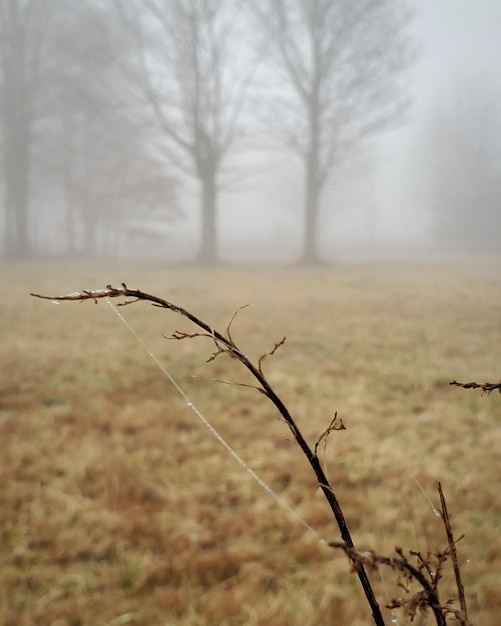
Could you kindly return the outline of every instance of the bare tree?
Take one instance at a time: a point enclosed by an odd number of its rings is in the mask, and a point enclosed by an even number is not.
[[[162,134],[162,150],[178,168],[196,178],[201,187],[201,212],[202,228],[199,260],[210,263],[217,260],[217,201],[223,162],[239,135],[242,110],[255,65],[250,51],[243,48],[241,34],[242,0],[139,0],[134,14],[120,3],[120,11],[127,19],[135,38],[139,64],[138,83],[154,113],[156,123]]]
[[[405,3],[399,0],[264,0],[256,5],[256,13],[262,28],[270,41],[269,68],[275,70],[277,89],[270,101],[272,116],[271,130],[285,146],[298,156],[303,164],[305,179],[304,206],[304,240],[303,259],[306,263],[319,261],[316,240],[321,192],[334,169],[359,150],[368,138],[399,120],[408,105],[403,77],[414,54],[405,31],[410,15]]]
[[[93,118],[85,108],[70,111],[63,117],[60,135],[55,139],[61,142],[57,159],[64,159],[59,168],[60,184],[63,195],[65,232],[67,237],[67,252],[71,254],[79,250],[88,255],[117,253],[124,233],[134,221],[151,222],[151,227],[165,226],[163,232],[180,212],[177,202],[178,181],[163,164],[149,154],[146,146],[147,138],[143,136],[140,128],[125,117],[120,124],[109,120],[110,111],[100,112],[95,110]]]
[[[54,170],[53,182],[61,193],[64,210],[64,230],[66,235],[67,253],[73,254],[79,246],[84,253],[93,254],[98,246],[96,239],[100,224],[107,221],[110,173],[123,150],[124,141],[117,140],[117,135],[123,134],[121,127],[126,118],[115,59],[123,51],[111,28],[110,11],[104,10],[99,0],[66,7],[58,13],[57,29],[51,40],[52,48],[57,51],[53,62],[50,85],[46,95],[46,114],[48,130],[42,139],[41,151],[49,153],[48,166]],[[130,140],[136,150],[139,142]],[[136,138],[130,127],[131,137]]]
[[[76,252],[108,254],[117,250],[121,235],[127,228],[127,222],[138,219],[152,219],[156,223],[171,221],[178,211],[174,196],[177,183],[162,160],[154,158],[149,147],[151,137],[143,123],[133,112],[138,103],[123,76],[131,57],[128,53],[129,36],[117,22],[113,5],[96,0],[90,0],[86,3],[70,5],[62,3],[55,14],[47,48],[52,52],[48,60],[40,95],[41,102],[37,118],[38,130],[33,152],[34,175],[44,188],[50,188],[50,202],[40,203],[45,223],[49,218],[56,222],[56,216],[48,214],[54,206],[63,208],[58,228],[58,250],[72,254]]]
[[[31,252],[29,228],[29,214],[31,155],[33,138],[33,128],[43,69],[44,54],[43,50],[54,3],[40,0],[0,0],[0,101],[1,117],[0,126],[2,153],[1,165],[5,197],[4,201],[5,223],[4,231],[5,239],[5,249],[7,256],[29,256]]]
[[[425,194],[424,200],[433,213],[436,239],[442,249],[448,252],[485,253],[501,253],[501,115],[498,108],[499,95],[493,92],[490,86],[481,80],[460,82],[452,86],[450,102],[434,109],[430,114],[427,127],[420,137],[421,144],[420,161],[425,166],[419,177],[419,186],[421,195]]]

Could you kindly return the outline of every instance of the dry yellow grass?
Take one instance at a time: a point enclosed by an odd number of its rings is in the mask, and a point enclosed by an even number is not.
[[[442,481],[456,535],[466,534],[458,546],[471,620],[480,626],[498,626],[500,610],[501,504],[498,485],[501,442],[501,398],[449,387],[450,379],[498,382],[501,330],[501,261],[407,265],[346,265],[317,269],[228,269],[164,268],[159,264],[4,264],[0,269],[0,436],[2,441],[0,507],[0,626],[128,624],[198,626],[362,625],[372,622],[361,589],[344,556],[321,545],[263,492],[211,436],[106,303],[53,304],[28,297],[29,292],[56,294],[121,282],[179,303],[222,331],[237,307],[250,303],[233,324],[233,338],[254,359],[287,334],[287,342],[265,366],[266,374],[313,445],[337,409],[348,429],[330,437],[323,459],[358,546],[392,554],[395,545],[425,552],[446,546],[443,528],[417,484],[438,504],[434,481]],[[237,452],[327,540],[338,540],[337,529],[306,462],[274,409],[258,392],[211,382],[202,377],[250,382],[237,363],[223,356],[206,365],[212,347],[207,340],[167,341],[161,336],[189,326],[174,315],[140,302],[123,310],[131,324]],[[383,571],[390,594],[402,595],[392,571]],[[372,578],[382,605],[387,601],[378,575]],[[443,601],[455,591],[451,580],[444,580]]]

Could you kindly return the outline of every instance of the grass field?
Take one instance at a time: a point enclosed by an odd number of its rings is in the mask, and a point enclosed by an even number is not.
[[[284,268],[199,270],[193,267],[165,268],[158,264],[3,263],[0,269],[0,473],[0,626],[93,626],[98,625],[265,626],[370,625],[370,612],[346,557],[323,544],[273,501],[216,441],[106,302],[54,304],[29,297],[30,291],[54,295],[123,282],[177,303],[223,332],[236,308],[249,303],[232,324],[233,339],[255,360],[285,335],[287,343],[265,363],[265,372],[312,446],[337,410],[348,430],[333,433],[321,455],[358,547],[392,555],[396,546],[425,553],[446,547],[444,529],[422,491],[438,506],[435,481],[442,481],[456,537],[465,534],[458,547],[471,622],[480,626],[498,626],[501,612],[501,501],[499,482],[501,455],[501,397],[448,386],[452,379],[498,382],[500,376],[501,312],[501,260],[427,264],[355,264],[316,269]],[[190,329],[185,320],[143,302],[121,309],[128,321],[203,413],[251,467],[327,540],[339,540],[338,530],[311,471],[286,426],[267,399],[252,389],[220,384],[208,378],[252,382],[238,363],[224,356],[206,364],[214,346],[206,339],[168,341],[161,336]],[[385,569],[383,585],[377,573],[371,575],[380,603],[403,594],[394,572]],[[451,577],[444,577],[442,602],[456,593]],[[434,624],[431,615],[414,619],[414,624]],[[409,623],[403,613],[396,613],[399,625]]]

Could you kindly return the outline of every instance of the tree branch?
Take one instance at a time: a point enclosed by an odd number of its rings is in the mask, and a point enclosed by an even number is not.
[[[290,413],[281,399],[270,385],[261,368],[262,358],[256,367],[233,341],[230,336],[225,336],[185,309],[164,299],[143,292],[135,289],[130,289],[122,282],[122,286],[117,288],[109,285],[104,289],[92,290],[86,290],[61,296],[48,296],[37,294],[31,294],[32,296],[53,301],[75,301],[92,300],[96,303],[103,298],[129,297],[135,299],[130,302],[125,302],[120,305],[129,304],[140,300],[149,301],[155,306],[170,310],[184,317],[203,330],[216,344],[218,352],[223,352],[240,361],[258,382],[263,394],[273,403],[292,432],[297,443],[306,457],[317,478],[317,482],[329,504],[337,523],[345,547],[354,554],[352,561],[357,564],[357,574],[372,612],[373,619],[376,626],[384,626],[384,622],[379,605],[376,599],[366,572],[362,563],[358,564],[353,541],[344,515],[335,493],[326,476],[316,453],[311,449]],[[281,345],[282,341],[273,348],[272,353]]]

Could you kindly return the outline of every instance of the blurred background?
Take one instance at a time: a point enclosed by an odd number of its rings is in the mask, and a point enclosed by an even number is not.
[[[468,254],[495,254],[501,252],[501,113],[500,102],[501,4],[495,0],[413,0],[302,1],[296,0],[90,0],[80,3],[57,0],[0,0],[0,255],[5,258],[54,257],[90,258],[155,257],[169,261],[239,261],[314,262],[351,258],[420,258]]]

